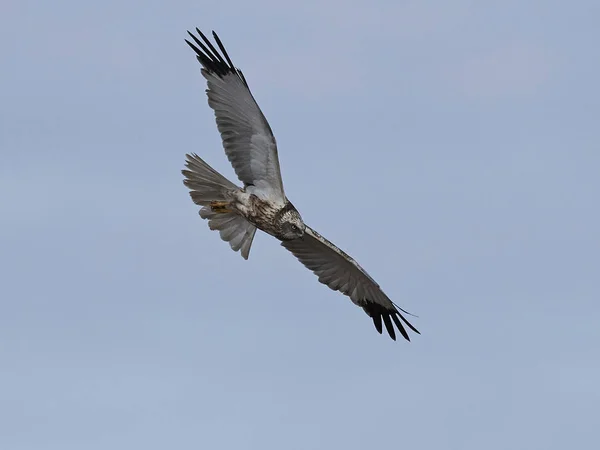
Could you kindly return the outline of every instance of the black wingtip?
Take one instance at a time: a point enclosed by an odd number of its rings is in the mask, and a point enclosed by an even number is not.
[[[229,64],[230,68],[235,70],[235,68],[224,46],[215,31],[212,32],[212,33],[215,40],[217,44],[223,55]]]
[[[410,342],[410,338],[408,334],[402,324],[398,318],[398,314],[396,313],[392,313],[391,316],[394,322],[401,333],[406,340]]]
[[[363,306],[363,308],[367,314],[371,317],[378,332],[382,334],[384,323],[387,332],[392,340],[396,341],[396,334],[394,324],[405,340],[410,342],[410,338],[405,327],[402,322],[403,322],[413,331],[418,334],[422,334],[418,330],[403,317],[397,309],[390,310],[376,303],[370,303]]]
[[[394,328],[389,314],[383,314],[382,317],[387,331],[392,340],[396,341],[396,336]]]
[[[240,70],[235,67],[224,46],[215,31],[212,31],[212,36],[217,44],[218,50],[201,30],[196,27],[197,36],[188,30],[187,33],[191,37],[192,41],[185,39],[185,41],[192,49],[196,54],[198,60],[201,64],[208,72],[216,75],[222,78],[229,74],[237,75],[247,88],[248,86],[245,78]]]
[[[416,315],[405,310],[397,305],[396,303],[392,302],[392,303],[397,310],[402,312],[413,317],[417,318],[420,317]]]
[[[420,335],[421,334],[405,317],[399,312],[397,312],[397,314],[404,323],[414,332]]]
[[[380,333],[378,334],[382,334],[382,318],[381,314],[375,314],[371,316],[374,323],[376,330]]]
[[[219,63],[225,66],[227,66],[226,62],[225,61],[221,55],[213,45],[209,39],[197,28],[196,29],[196,30],[204,42],[208,47],[211,50],[206,50],[207,53],[212,55],[214,59],[218,60]],[[228,68],[232,70],[236,70],[235,69],[232,64],[228,67]],[[214,30],[213,33],[214,35]]]

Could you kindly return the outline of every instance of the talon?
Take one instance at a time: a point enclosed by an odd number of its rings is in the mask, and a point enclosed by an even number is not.
[[[232,212],[232,210],[228,208],[229,204],[229,202],[223,201],[211,201],[210,204],[211,209],[213,212],[222,213],[227,213]]]

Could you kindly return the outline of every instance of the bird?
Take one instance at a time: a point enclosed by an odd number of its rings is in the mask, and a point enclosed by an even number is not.
[[[196,35],[188,30],[189,39],[185,39],[201,66],[201,73],[206,80],[208,104],[213,110],[225,153],[243,187],[238,186],[216,171],[195,153],[186,154],[183,184],[188,188],[192,201],[201,207],[198,214],[207,221],[210,229],[219,231],[221,239],[227,243],[247,261],[256,230],[261,230],[281,241],[281,245],[317,276],[319,282],[347,296],[371,318],[380,335],[384,325],[391,339],[396,340],[394,324],[405,340],[411,341],[406,328],[421,334],[401,313],[410,314],[390,300],[377,283],[354,259],[305,223],[298,211],[285,195],[280,169],[276,139],[267,120],[258,105],[241,70],[234,65],[217,34],[211,32],[217,47],[196,27]]]

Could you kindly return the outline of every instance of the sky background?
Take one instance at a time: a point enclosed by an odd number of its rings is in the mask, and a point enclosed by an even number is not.
[[[301,1],[106,1],[102,2],[1,0],[0,11],[0,448],[8,450],[181,449],[527,449],[600,449],[600,72],[600,4],[596,1]],[[326,288],[273,238],[258,233],[246,262],[201,221],[181,179],[185,152],[195,152],[233,181],[235,176],[223,152],[196,59],[182,39],[192,27],[218,31],[236,65],[241,67],[277,138],[286,192],[310,225],[356,258],[397,304],[420,316],[412,322],[423,332],[409,343],[378,335],[368,317],[345,297]]]

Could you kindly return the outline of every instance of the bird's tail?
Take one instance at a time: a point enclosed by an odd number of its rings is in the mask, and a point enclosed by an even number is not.
[[[200,210],[200,217],[208,220],[209,229],[218,230],[222,239],[228,242],[234,251],[240,251],[243,258],[248,259],[250,249],[256,231],[255,227],[242,216],[233,210],[228,208],[231,193],[239,189],[239,188],[216,171],[195,154],[187,155],[186,156],[186,168],[182,172],[185,177],[184,183],[190,190],[190,195],[194,203],[203,206]]]

